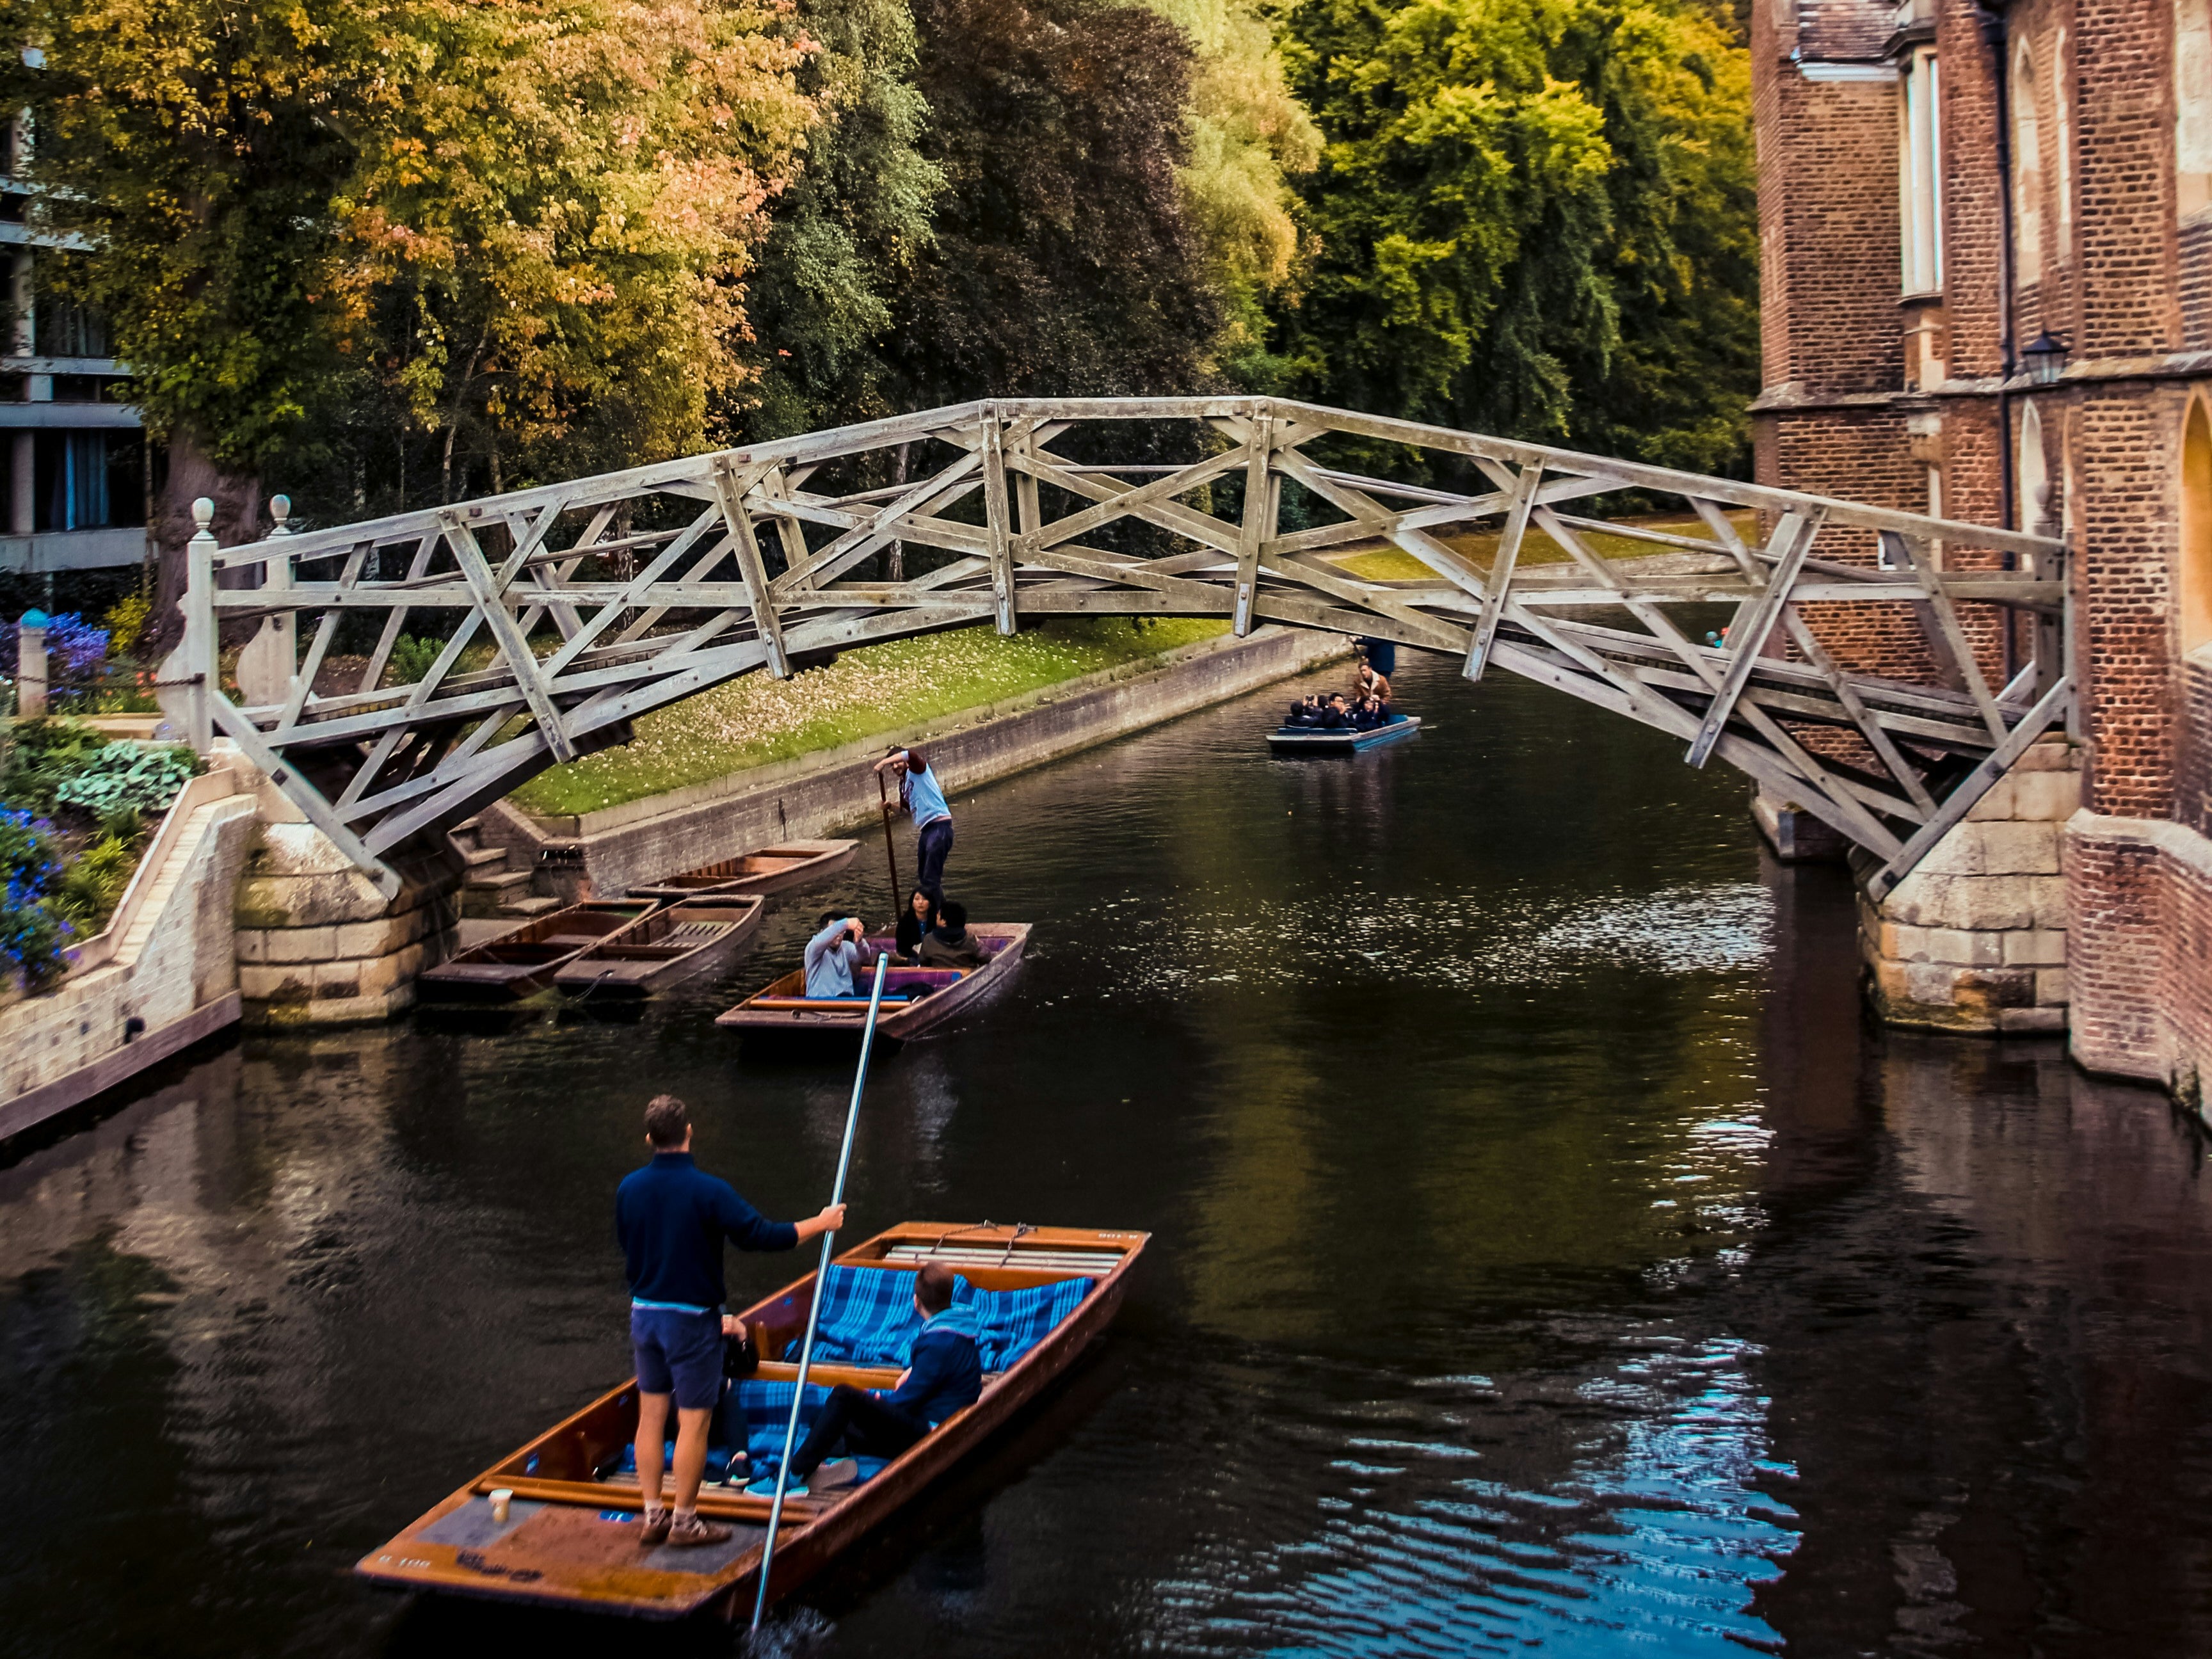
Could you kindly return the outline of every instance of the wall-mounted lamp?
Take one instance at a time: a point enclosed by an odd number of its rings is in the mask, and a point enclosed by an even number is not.
[[[2033,384],[2041,386],[2055,384],[2060,378],[2067,362],[2068,349],[2063,341],[2046,330],[2023,349],[2021,354],[2022,367]]]

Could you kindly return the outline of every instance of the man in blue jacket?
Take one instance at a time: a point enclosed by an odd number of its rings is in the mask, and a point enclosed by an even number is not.
[[[840,1384],[833,1389],[793,1462],[787,1494],[849,1485],[857,1476],[857,1466],[850,1457],[826,1466],[823,1460],[842,1438],[850,1452],[890,1459],[909,1449],[935,1426],[979,1398],[982,1375],[973,1312],[952,1307],[956,1276],[940,1262],[922,1267],[916,1278],[914,1301],[925,1322],[911,1345],[909,1366],[894,1389],[884,1394]]]
[[[684,1103],[664,1094],[647,1103],[645,1123],[653,1160],[622,1180],[617,1197],[617,1227],[632,1296],[631,1331],[641,1400],[635,1449],[645,1510],[641,1544],[691,1547],[726,1541],[730,1529],[701,1519],[696,1512],[712,1414],[723,1390],[724,1241],[744,1249],[781,1251],[843,1224],[845,1206],[833,1206],[798,1224],[767,1220],[723,1181],[698,1170],[691,1154],[691,1123]],[[672,1399],[678,1416],[674,1515],[661,1505],[664,1442]]]

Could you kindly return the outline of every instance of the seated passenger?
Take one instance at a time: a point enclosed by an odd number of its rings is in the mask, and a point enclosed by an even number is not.
[[[805,949],[805,995],[810,998],[853,998],[855,994],[853,969],[863,961],[864,927],[859,919],[834,909],[822,913],[820,931],[809,940]]]
[[[1340,693],[1332,696],[1322,713],[1319,724],[1327,729],[1341,729],[1350,725],[1350,709],[1345,696]]]
[[[922,966],[941,968],[972,968],[982,966],[988,959],[980,942],[966,930],[967,915],[963,904],[949,899],[941,906],[937,926],[921,941],[917,957]]]
[[[913,1297],[925,1323],[912,1342],[909,1366],[891,1391],[865,1390],[841,1383],[829,1395],[791,1464],[787,1496],[851,1485],[859,1474],[852,1455],[893,1459],[919,1442],[929,1431],[978,1399],[983,1378],[973,1311],[952,1307],[956,1275],[941,1263],[931,1262],[917,1273]],[[832,1465],[823,1462],[842,1441],[848,1455]]]
[[[902,965],[912,965],[916,959],[920,944],[937,922],[937,904],[924,890],[917,888],[909,895],[909,910],[900,917],[896,928],[896,960]]]

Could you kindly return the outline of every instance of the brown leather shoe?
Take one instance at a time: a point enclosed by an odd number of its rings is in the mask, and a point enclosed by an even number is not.
[[[640,1547],[648,1548],[657,1547],[669,1539],[673,1517],[671,1510],[664,1508],[644,1516],[638,1542]]]
[[[709,1522],[695,1515],[673,1521],[667,1534],[666,1541],[669,1547],[694,1547],[726,1542],[733,1535],[730,1528]]]

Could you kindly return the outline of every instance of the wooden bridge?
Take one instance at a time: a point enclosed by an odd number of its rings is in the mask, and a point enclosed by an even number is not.
[[[185,637],[161,676],[198,747],[227,735],[390,895],[399,886],[386,855],[454,824],[544,768],[627,738],[631,720],[750,671],[785,676],[842,647],[933,630],[1074,614],[1224,617],[1239,635],[1264,623],[1332,630],[1453,654],[1475,680],[1494,667],[1527,677],[1678,737],[1693,766],[1717,756],[1813,812],[1856,842],[1874,896],[1884,894],[2037,737],[2069,714],[2062,543],[2050,539],[1278,399],[1197,398],[983,401],[348,526],[220,550],[204,527],[191,544]],[[1887,678],[1846,669],[1832,649],[1861,619],[1922,671]],[[407,632],[443,643],[419,680],[386,684],[394,645]],[[220,675],[219,625],[259,619],[231,696]],[[1363,554],[1394,548],[1417,562],[1389,579],[1359,573]]]

